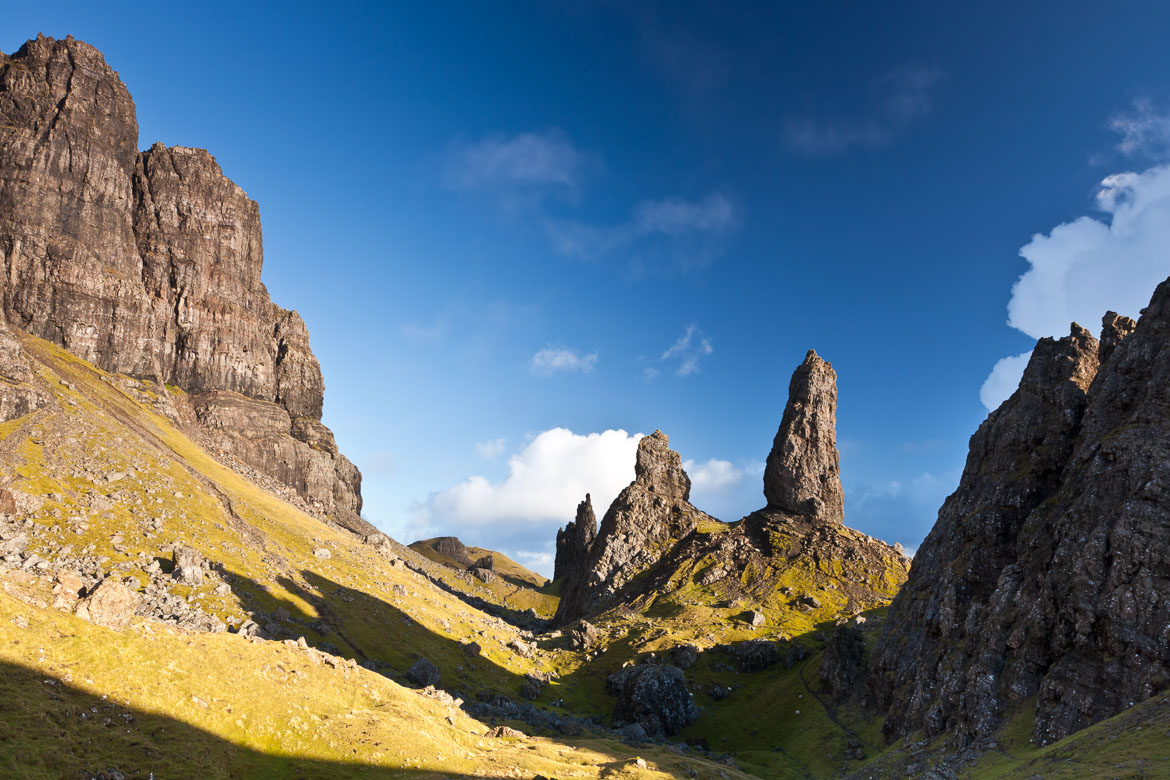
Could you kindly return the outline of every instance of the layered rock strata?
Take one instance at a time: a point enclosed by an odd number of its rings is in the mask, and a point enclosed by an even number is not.
[[[360,474],[337,450],[329,431],[321,425],[324,383],[301,317],[272,303],[260,278],[263,259],[259,209],[204,150],[157,145],[139,154],[135,107],[127,89],[95,48],[72,39],[56,40],[41,36],[0,59],[0,308],[9,325],[58,344],[102,368],[183,388],[195,414],[222,449],[293,488],[315,509],[360,533],[373,530],[360,518]]]
[[[922,730],[929,736],[947,734],[965,743],[990,737],[1015,709],[1035,703],[1034,739],[1046,744],[1111,715],[1170,686],[1170,391],[1170,282],[1162,283],[1138,323],[1109,312],[1099,342],[1077,324],[1062,340],[1040,339],[1016,392],[987,418],[973,437],[959,489],[943,504],[935,527],[919,549],[908,583],[893,604],[884,635],[870,659],[870,686],[892,737]]]
[[[556,539],[556,549],[554,567],[554,580],[564,581],[566,577],[576,581],[587,567],[589,555],[597,532],[597,523],[590,496],[586,494],[585,499],[579,503],[574,520],[558,531]]]

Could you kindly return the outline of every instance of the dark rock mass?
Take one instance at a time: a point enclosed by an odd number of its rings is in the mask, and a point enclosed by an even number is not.
[[[1170,687],[1170,404],[1170,281],[1161,284],[1137,323],[1109,312],[1105,317],[1100,344],[1078,324],[1065,339],[1040,339],[1016,392],[986,419],[974,436],[958,490],[943,504],[935,527],[919,549],[908,582],[897,597],[869,665],[870,687],[892,737],[923,729],[928,736],[946,733],[965,743],[990,736],[1016,706],[1035,699],[1034,737],[1041,744],[1057,740]]]
[[[587,565],[592,545],[597,533],[597,523],[590,496],[586,494],[585,499],[578,505],[575,519],[557,532],[554,571],[554,580],[561,580],[566,577],[577,580]]]
[[[160,145],[139,153],[135,106],[126,88],[97,50],[70,37],[59,41],[39,35],[11,55],[0,55],[0,309],[9,326],[54,342],[102,368],[179,387],[187,392],[175,404],[189,403],[215,446],[292,488],[315,509],[361,534],[374,530],[360,519],[360,473],[337,450],[331,434],[321,423],[324,383],[300,315],[273,304],[261,279],[263,257],[258,206],[227,178],[207,151]]]
[[[591,548],[584,576],[563,586],[555,622],[560,625],[601,611],[620,601],[619,593],[625,585],[656,562],[701,521],[713,519],[689,503],[690,481],[683,469],[680,454],[670,449],[667,434],[657,431],[639,442],[635,464],[635,480],[619,494],[607,511]]]
[[[637,723],[652,739],[673,735],[695,721],[700,716],[681,669],[670,665],[647,664],[629,667],[609,676],[606,683],[607,691],[618,698],[614,712],[615,725],[622,723]]]
[[[836,416],[837,398],[836,375],[831,365],[810,350],[791,378],[788,399],[772,449],[767,459],[764,477],[764,492],[769,509],[793,515],[802,515],[820,522],[839,524],[843,522],[844,502],[840,476],[840,460],[836,445]]]

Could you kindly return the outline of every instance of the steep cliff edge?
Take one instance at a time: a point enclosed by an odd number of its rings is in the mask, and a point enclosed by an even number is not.
[[[139,154],[135,107],[128,91],[97,49],[70,38],[60,41],[40,36],[0,61],[0,309],[9,326],[52,341],[105,370],[149,379],[187,391],[173,399],[186,418],[198,422],[209,445],[295,490],[311,508],[362,534],[374,530],[360,518],[360,473],[337,450],[331,433],[321,423],[324,383],[301,317],[272,303],[260,278],[263,259],[259,209],[204,150],[157,145]]]
[[[1170,399],[1170,282],[1162,283],[1138,323],[1112,313],[1105,315],[1100,343],[1075,323],[1068,338],[1040,340],[1017,391],[975,432],[959,489],[944,503],[934,529],[920,548],[909,579],[891,608],[887,629],[871,657],[870,685],[892,737],[923,730],[927,735],[950,734],[964,743],[992,736],[1014,710],[1035,701],[1034,738],[1040,744],[1055,741],[1170,687]]]

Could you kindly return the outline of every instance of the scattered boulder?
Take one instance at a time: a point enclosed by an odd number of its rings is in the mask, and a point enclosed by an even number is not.
[[[766,620],[766,616],[761,612],[752,610],[743,614],[743,620],[753,627],[759,627],[765,624]]]
[[[494,571],[494,556],[489,554],[482,557],[475,561],[474,568],[490,571]]]
[[[199,551],[192,547],[185,545],[174,548],[172,555],[174,564],[173,577],[181,584],[191,586],[197,586],[202,583],[205,569],[205,562]]]
[[[439,686],[441,675],[439,668],[427,658],[420,658],[415,664],[410,667],[406,674],[407,679],[412,683],[420,687],[431,686]]]
[[[601,632],[596,627],[584,620],[580,620],[569,629],[568,634],[568,640],[570,648],[579,651],[585,651],[591,648],[601,636]]]
[[[727,647],[736,660],[740,671],[749,673],[760,671],[777,663],[781,660],[781,649],[779,643],[770,640],[758,639],[734,644]]]
[[[732,692],[732,689],[726,686],[719,684],[714,684],[710,690],[709,693],[712,698],[718,701],[724,700],[730,696]]]
[[[484,736],[490,738],[526,738],[526,735],[521,731],[505,726],[497,726],[488,731]]]
[[[520,690],[521,697],[530,701],[534,701],[539,698],[543,691],[546,684],[545,680],[535,675],[527,674],[524,682]]]
[[[700,716],[681,669],[667,665],[648,664],[628,667],[607,678],[607,691],[618,698],[614,713],[614,721],[639,724],[648,736],[659,738],[672,735],[694,722]]]
[[[469,572],[477,579],[486,584],[489,584],[497,580],[497,575],[489,568],[476,567],[469,569]]]
[[[476,642],[472,641],[462,645],[462,650],[464,655],[470,657],[479,657],[482,653],[482,646]]]
[[[88,596],[77,605],[75,612],[77,616],[94,624],[117,630],[121,630],[129,625],[137,610],[139,603],[139,596],[131,589],[113,579],[106,579],[97,585]]]
[[[672,652],[672,659],[675,665],[684,670],[690,669],[697,663],[699,656],[699,651],[694,645],[684,644],[674,648]]]
[[[318,547],[313,550],[313,554],[316,558],[320,559],[325,560],[331,559],[332,555],[331,551],[327,548],[322,547]]]
[[[520,656],[524,658],[532,658],[535,653],[536,647],[535,643],[526,642],[517,638],[513,638],[507,643],[507,647]]]

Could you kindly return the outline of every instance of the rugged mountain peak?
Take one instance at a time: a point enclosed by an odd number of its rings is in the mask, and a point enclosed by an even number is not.
[[[1131,318],[1120,315],[1112,311],[1109,311],[1103,316],[1099,350],[1099,361],[1102,366],[1123,339],[1136,329],[1136,321]]]
[[[576,579],[587,565],[590,551],[597,533],[597,522],[591,502],[591,496],[586,494],[585,499],[578,504],[575,519],[558,531],[556,539],[556,554],[554,568],[554,580],[560,580],[564,577],[570,576]]]
[[[683,469],[680,454],[670,449],[668,435],[657,429],[654,433],[641,439],[638,446],[635,465],[635,484],[649,491],[667,498],[685,501],[689,500],[691,481]]]
[[[788,401],[765,468],[764,491],[769,509],[795,515],[805,515],[819,522],[839,524],[843,522],[843,492],[840,480],[840,459],[836,444],[836,414],[837,398],[836,375],[831,365],[810,350],[791,378]]]
[[[871,658],[870,677],[875,700],[887,712],[886,731],[896,736],[922,729],[929,735],[948,733],[963,741],[990,737],[1014,707],[1035,700],[1034,738],[1042,743],[1058,739],[1165,689],[1170,681],[1170,641],[1165,633],[1170,582],[1164,575],[1170,541],[1170,415],[1170,282],[1162,283],[1134,329],[1126,318],[1106,314],[1101,343],[1076,324],[1065,339],[1040,339],[1017,391],[986,419],[974,436],[959,488],[944,504],[935,526],[917,554],[909,580],[892,605],[884,634]]]
[[[156,145],[139,154],[135,107],[128,90],[97,50],[72,38],[57,40],[40,36],[10,56],[0,55],[0,245],[0,316],[13,327],[55,343],[106,370],[177,386],[187,392],[173,400],[183,418],[201,424],[198,434],[208,448],[295,491],[311,509],[363,534],[374,530],[360,518],[360,473],[337,451],[330,432],[321,424],[324,384],[301,317],[272,303],[261,280],[263,257],[259,209],[204,150]]]
[[[669,440],[665,433],[657,431],[639,442],[635,463],[635,480],[616,497],[603,518],[581,577],[562,586],[562,598],[555,620],[561,624],[604,610],[620,601],[622,588],[653,564],[678,541],[691,532],[700,521],[712,519],[689,503],[690,480],[683,469],[680,455],[669,448]]]

